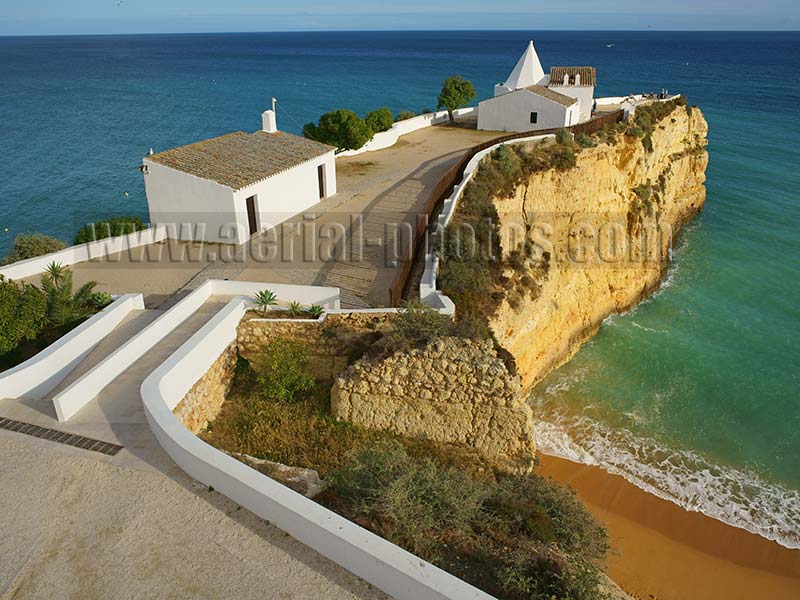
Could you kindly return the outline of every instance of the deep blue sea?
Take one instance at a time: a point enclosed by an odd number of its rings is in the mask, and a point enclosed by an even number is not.
[[[491,95],[493,84],[504,79],[532,37],[544,65],[592,64],[598,68],[598,96],[667,89],[685,94],[703,109],[711,127],[707,209],[681,235],[665,288],[629,314],[608,318],[597,337],[532,393],[543,448],[605,467],[664,497],[792,546],[800,546],[800,215],[797,198],[800,187],[800,33],[550,32],[361,32],[0,38],[0,160],[0,255],[7,251],[15,234],[34,230],[69,239],[81,223],[120,214],[147,215],[143,183],[137,168],[150,147],[160,150],[235,130],[256,130],[272,95],[279,99],[279,127],[294,132],[329,109],[350,108],[362,113],[385,104],[394,110],[435,108],[439,84],[447,76],[458,73],[473,81],[481,97]]]

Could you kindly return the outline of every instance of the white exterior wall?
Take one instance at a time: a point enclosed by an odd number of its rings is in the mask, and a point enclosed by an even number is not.
[[[478,122],[478,129],[494,131],[525,132],[540,129],[557,128],[570,125],[570,118],[575,118],[577,103],[571,107],[567,107],[525,90],[521,90],[486,100],[479,103]],[[530,112],[538,112],[538,120],[536,124],[530,124]]]
[[[548,85],[549,89],[578,100],[579,104],[580,118],[580,122],[588,121],[591,118],[594,101],[594,86],[568,86]]]
[[[149,170],[144,176],[145,186],[151,222],[161,224],[177,224],[178,232],[170,227],[170,235],[186,240],[201,240],[232,244],[242,244],[249,239],[246,212],[236,213],[234,202],[234,194],[232,190],[215,182],[194,176],[151,161],[145,158],[144,163]]]
[[[336,177],[334,151],[331,152],[235,192],[234,201],[238,217],[245,226],[246,237],[240,243],[245,242],[249,237],[249,229],[246,208],[246,199],[251,196],[256,196],[257,223],[259,230],[274,226],[304,211],[320,202],[317,168],[322,164],[325,168],[325,198],[336,194]]]

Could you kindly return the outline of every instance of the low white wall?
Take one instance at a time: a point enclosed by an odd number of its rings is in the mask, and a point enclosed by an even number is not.
[[[298,301],[308,304],[317,304],[329,309],[339,309],[339,288],[213,280],[208,280],[111,354],[104,360],[56,396],[53,401],[59,421],[66,421],[98,395],[106,386],[191,316],[213,295],[227,296],[234,295],[252,295],[263,289],[270,289],[284,302]]]
[[[368,152],[385,149],[394,145],[398,140],[402,136],[436,124],[444,123],[449,120],[448,112],[444,110],[433,113],[424,114],[394,123],[391,129],[378,133],[360,149],[341,152],[336,156],[353,156]],[[454,118],[459,119],[477,113],[477,107],[468,107],[454,111]]]
[[[286,487],[200,440],[183,426],[171,411],[236,337],[236,328],[248,304],[242,298],[233,300],[147,378],[140,387],[146,417],[159,443],[176,464],[191,476],[226,496],[390,595],[401,600],[488,600],[492,597]]]
[[[28,360],[15,367],[0,374],[0,397],[10,398],[37,399],[43,398],[64,379],[86,355],[134,310],[145,309],[142,294],[128,294],[120,297],[107,307]]]
[[[556,137],[552,135],[541,135],[522,138],[497,144],[477,153],[466,166],[462,180],[456,186],[452,194],[444,201],[442,210],[437,219],[437,230],[443,232],[452,219],[464,190],[476,171],[481,160],[500,146],[508,144],[517,144],[546,139]],[[420,301],[447,314],[455,314],[455,306],[451,299],[437,290],[437,277],[439,265],[439,259],[434,252],[429,252],[425,258],[425,266],[420,284]]]
[[[168,237],[166,226],[156,226],[145,230],[121,236],[113,237],[70,247],[53,253],[13,263],[6,266],[0,267],[0,274],[9,279],[19,280],[42,273],[50,263],[55,262],[68,266],[81,262],[100,258],[113,254],[129,250],[137,247],[162,241]]]

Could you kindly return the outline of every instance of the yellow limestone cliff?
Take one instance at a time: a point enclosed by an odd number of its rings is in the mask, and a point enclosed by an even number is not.
[[[584,149],[578,154],[576,168],[561,172],[552,169],[530,175],[510,198],[495,199],[499,220],[500,246],[505,257],[514,251],[527,257],[522,270],[508,269],[509,286],[489,323],[500,345],[513,355],[524,388],[535,384],[556,367],[568,360],[610,314],[626,311],[658,287],[665,272],[672,240],[684,222],[701,210],[705,200],[707,124],[699,108],[679,107],[659,122],[652,134],[652,149],[646,149],[641,139],[619,135],[617,142]]]

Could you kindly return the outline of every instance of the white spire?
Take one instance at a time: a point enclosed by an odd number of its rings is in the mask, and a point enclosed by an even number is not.
[[[533,41],[530,41],[528,47],[503,85],[503,87],[511,91],[526,88],[532,85],[539,84],[545,77],[544,71],[538,56],[534,47]]]

